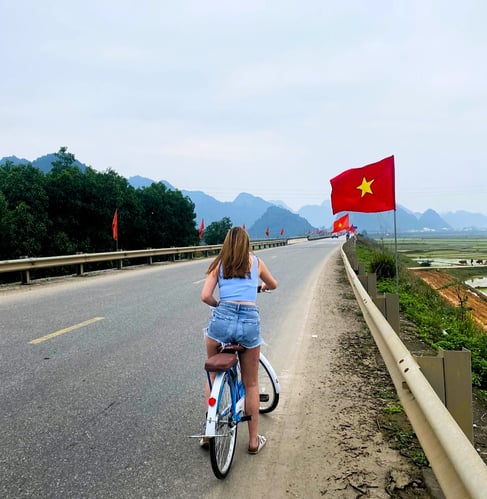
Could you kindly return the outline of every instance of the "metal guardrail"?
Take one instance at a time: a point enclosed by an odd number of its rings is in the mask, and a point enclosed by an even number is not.
[[[423,374],[418,364],[369,296],[352,268],[342,246],[341,252],[347,275],[366,322],[373,336],[389,372],[402,405],[434,472],[442,491],[447,498],[458,499],[485,499],[487,495],[487,467],[459,426],[443,404]]]
[[[117,261],[120,269],[123,260],[130,260],[143,258],[147,258],[147,263],[151,265],[153,257],[166,256],[170,256],[175,261],[180,255],[184,255],[194,258],[196,254],[204,253],[207,257],[210,253],[216,253],[221,249],[222,245],[209,245],[205,246],[197,246],[151,249],[109,252],[97,253],[80,253],[72,255],[57,256],[53,257],[26,258],[11,260],[0,261],[0,273],[15,272],[19,271],[23,273],[22,283],[30,283],[30,271],[40,269],[60,267],[73,265],[78,267],[78,274],[83,274],[83,265],[89,263],[109,261]],[[288,239],[272,239],[274,240],[251,241],[250,245],[252,250],[255,250],[279,246],[283,246],[288,244]]]

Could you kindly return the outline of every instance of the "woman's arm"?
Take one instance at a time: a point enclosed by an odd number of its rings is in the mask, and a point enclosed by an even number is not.
[[[218,305],[218,301],[214,298],[213,294],[217,284],[218,280],[217,275],[218,267],[208,274],[203,285],[201,292],[200,297],[202,301],[210,306],[216,307]]]
[[[261,291],[272,290],[276,289],[278,285],[277,280],[273,277],[271,273],[263,261],[258,257],[259,267],[259,277],[263,282],[262,286]]]

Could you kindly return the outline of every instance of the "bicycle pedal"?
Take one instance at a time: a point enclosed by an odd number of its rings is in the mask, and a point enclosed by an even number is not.
[[[259,397],[260,402],[268,402],[270,398],[269,394],[260,394]]]
[[[252,418],[252,416],[250,415],[246,415],[241,417],[241,422],[250,421]]]

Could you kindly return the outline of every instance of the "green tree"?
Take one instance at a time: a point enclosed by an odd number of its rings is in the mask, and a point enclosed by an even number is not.
[[[187,246],[196,244],[198,239],[195,223],[196,215],[194,211],[194,204],[188,197],[184,197],[181,192],[167,189],[163,183],[154,183],[150,186],[138,190],[143,211],[145,232],[143,239],[144,246],[155,248],[177,246]]]
[[[84,181],[82,185],[81,204],[82,208],[80,215],[84,240],[89,241],[91,246],[98,251],[114,250],[111,225],[114,213],[118,208],[119,216],[119,246],[128,249],[139,248],[140,232],[139,227],[142,221],[141,215],[142,211],[137,201],[134,188],[129,184],[128,180],[109,169],[104,172],[97,172],[91,168],[87,168],[84,174]]]
[[[92,251],[93,247],[90,240],[85,237],[83,212],[86,193],[86,180],[84,174],[76,166],[56,165],[46,175],[47,181],[46,185],[49,198],[49,217],[52,223],[53,236],[47,249],[49,255],[63,254],[56,244],[58,233],[65,233],[61,240],[68,240],[73,251]]]
[[[15,165],[8,161],[0,169],[0,191],[3,196],[4,204],[0,214],[1,220],[2,242],[1,246],[2,258],[12,259],[22,255],[37,256],[42,256],[45,243],[48,239],[47,235],[50,225],[48,214],[48,206],[49,202],[44,174],[30,164]],[[7,231],[7,235],[3,237],[3,231]]]
[[[203,238],[206,244],[211,245],[215,245],[222,244],[228,232],[232,227],[232,223],[229,217],[225,217],[219,221],[212,222],[203,232]]]
[[[11,246],[10,245],[12,237],[11,232],[11,223],[7,206],[7,202],[4,195],[0,189],[0,260],[9,259]]]
[[[21,256],[38,256],[41,252],[41,242],[44,236],[45,228],[38,225],[35,214],[30,206],[26,203],[22,201],[9,213],[10,224],[12,228],[11,233],[11,241],[10,258],[18,258]]]
[[[14,258],[21,255],[46,256],[85,252],[109,251],[114,249],[111,226],[114,213],[118,208],[119,222],[119,247],[127,249],[196,245],[199,241],[195,220],[195,207],[192,201],[177,190],[170,190],[160,183],[141,189],[134,189],[125,178],[110,169],[100,173],[89,167],[81,171],[75,156],[67,151],[67,147],[61,147],[49,172],[45,174],[31,165],[14,165],[10,162],[0,168],[0,258]]]
[[[56,160],[52,162],[52,168],[57,170],[61,170],[66,168],[70,168],[77,165],[75,163],[76,159],[74,154],[67,152],[68,147],[64,146],[59,149],[58,153],[53,154],[56,156]]]
[[[141,200],[136,190],[129,184],[128,180],[121,176],[109,168],[99,179],[97,187],[99,190],[97,196],[104,199],[103,206],[103,214],[100,218],[102,225],[100,228],[100,233],[104,239],[104,246],[107,249],[113,249],[114,242],[112,238],[112,234],[111,225],[115,209],[118,209],[118,236],[119,248],[123,248],[129,250],[145,247],[143,242],[145,231],[145,225],[144,214]]]

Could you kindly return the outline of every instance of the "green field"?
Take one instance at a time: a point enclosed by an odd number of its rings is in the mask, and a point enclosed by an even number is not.
[[[437,238],[429,237],[422,238],[416,237],[407,238],[405,237],[397,238],[397,247],[398,253],[406,255],[413,259],[423,258],[434,259],[465,260],[487,260],[487,237],[480,237]],[[394,252],[395,244],[394,238],[385,238],[377,241],[390,251]]]

